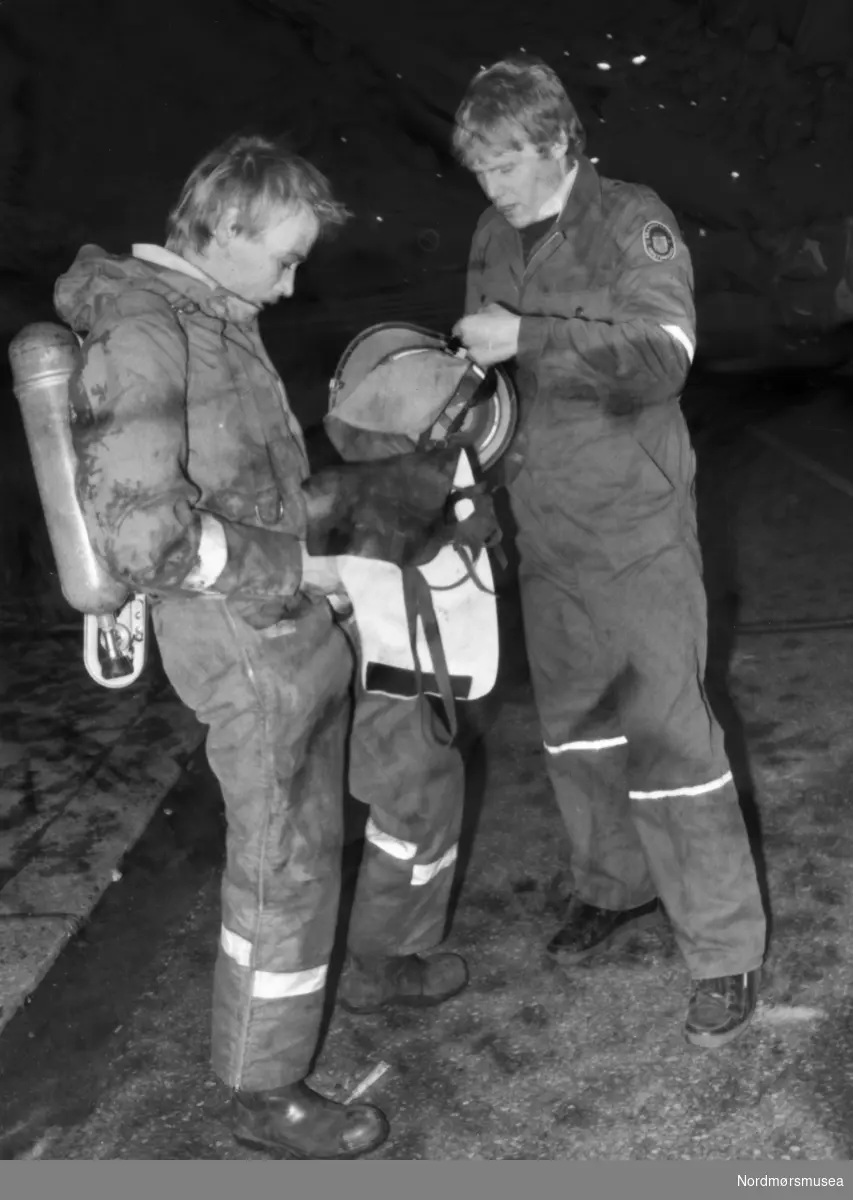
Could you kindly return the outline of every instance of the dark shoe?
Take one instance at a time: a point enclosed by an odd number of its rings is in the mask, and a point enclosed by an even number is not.
[[[428,1007],[437,1005],[462,991],[468,983],[468,972],[465,960],[455,953],[440,953],[425,959],[415,955],[356,960],[351,958],[341,984],[339,999],[341,1006],[350,1013],[363,1014],[376,1012],[387,1006],[396,1005],[415,1007]]]
[[[351,1159],[373,1151],[385,1141],[389,1133],[389,1125],[383,1113],[375,1106],[364,1104],[345,1105],[322,1096],[301,1081],[283,1088],[256,1093],[234,1092],[229,1115],[232,1132],[238,1142],[251,1148],[272,1151],[283,1157],[303,1159]]]
[[[757,1002],[759,971],[755,970],[747,973],[694,981],[694,990],[688,1005],[684,1033],[688,1043],[703,1048],[714,1048],[722,1046],[741,1036],[750,1024]]]
[[[630,934],[652,922],[657,909],[657,899],[630,910],[605,910],[572,898],[569,904],[566,923],[547,945],[547,952],[561,964],[569,965],[578,963],[624,941]]]

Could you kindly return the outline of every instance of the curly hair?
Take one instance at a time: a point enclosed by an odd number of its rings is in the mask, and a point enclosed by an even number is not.
[[[236,209],[238,231],[251,239],[264,231],[273,207],[306,208],[317,218],[321,232],[344,224],[352,214],[334,198],[328,180],[316,167],[290,150],[286,142],[253,135],[234,135],[204,157],[191,172],[174,207],[167,218],[167,248],[179,253],[188,247],[201,252],[209,242],[223,215],[230,209]]]
[[[569,157],[576,158],[583,153],[586,141],[584,129],[557,73],[542,60],[533,55],[520,54],[510,56],[480,70],[471,82],[456,113],[452,144],[455,154],[464,165],[470,167],[477,154],[485,145],[496,144],[520,150],[525,142],[529,142],[544,154],[564,136],[567,140]]]

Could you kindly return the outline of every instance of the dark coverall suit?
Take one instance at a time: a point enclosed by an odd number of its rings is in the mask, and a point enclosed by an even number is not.
[[[550,776],[570,838],[573,892],[580,900],[603,909],[628,910],[660,897],[673,924],[681,951],[694,979],[744,973],[761,965],[765,940],[765,921],[755,870],[721,734],[703,689],[706,653],[706,605],[695,519],[694,456],[679,401],[695,345],[691,261],[671,213],[649,188],[600,178],[588,159],[582,158],[565,210],[524,259],[521,236],[492,208],[482,216],[470,254],[466,313],[497,302],[522,315],[516,368],[523,415],[508,477],[512,510],[519,530],[520,584],[529,659]]]
[[[228,823],[220,947],[215,972],[212,1024],[212,1064],[227,1085],[250,1092],[277,1088],[304,1078],[314,1055],[339,902],[346,748],[353,669],[352,647],[324,597],[301,590],[301,540],[307,520],[301,483],[309,473],[302,435],[258,334],[256,309],[160,247],[137,247],[134,256],[115,257],[85,246],[56,287],[56,311],[85,339],[81,368],[71,381],[74,441],[80,464],[78,490],[94,547],[112,576],[153,597],[153,621],[167,675],[179,696],[208,728],[207,755],[223,791]],[[350,925],[349,948],[359,955],[415,953],[432,947],[441,939],[461,816],[463,769],[459,754],[425,735],[419,703],[361,695],[356,704],[350,748],[352,792],[371,805],[366,851]]]

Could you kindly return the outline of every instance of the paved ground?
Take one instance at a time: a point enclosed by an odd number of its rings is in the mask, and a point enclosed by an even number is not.
[[[647,932],[597,965],[567,975],[547,969],[540,946],[557,921],[564,861],[559,822],[547,787],[513,606],[507,606],[505,678],[494,703],[473,715],[485,735],[470,751],[466,846],[450,946],[466,953],[472,968],[472,989],[437,1012],[360,1018],[334,1012],[318,1066],[317,1085],[342,1096],[380,1060],[390,1067],[370,1094],[393,1118],[393,1137],[376,1157],[391,1159],[849,1159],[853,1154],[853,978],[849,759],[853,756],[853,556],[849,551],[853,498],[778,449],[804,450],[849,480],[853,414],[836,395],[766,420],[766,402],[750,401],[773,445],[743,432],[745,415],[731,396],[697,390],[691,402],[701,451],[701,487],[713,611],[713,682],[757,849],[773,921],[772,943],[756,1025],[742,1042],[711,1056],[687,1051],[679,1034],[689,982],[666,926]],[[222,827],[218,796],[199,756],[190,753],[198,731],[170,700],[155,669],[141,689],[119,699],[86,686],[74,643],[63,637],[18,647],[4,682],[4,784],[7,788],[0,899],[4,1001],[8,1013],[35,975],[36,954],[68,937],[106,882],[104,898],[0,1037],[2,1157],[74,1159],[239,1159],[253,1156],[233,1144],[217,1121],[225,1096],[206,1068],[209,989],[217,929]],[[350,813],[354,837],[365,813],[353,803]],[[59,836],[69,820],[75,837]]]
[[[139,682],[126,692],[107,691],[92,684],[82,665],[80,623],[35,637],[23,608],[7,604],[0,634],[0,727],[3,731],[0,741],[0,1028],[4,1027],[44,975],[70,935],[86,919],[105,888],[120,876],[123,856],[144,831],[150,817],[180,775],[180,764],[203,735],[193,716],[177,704],[155,661]]]

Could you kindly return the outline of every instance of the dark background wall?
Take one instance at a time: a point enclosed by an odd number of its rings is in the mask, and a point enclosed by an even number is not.
[[[303,271],[297,298],[265,317],[265,332],[303,420],[316,420],[323,406],[324,382],[349,336],[373,320],[394,317],[447,324],[458,314],[468,242],[483,201],[473,181],[453,164],[447,151],[452,113],[477,66],[521,46],[546,58],[560,71],[587,125],[590,152],[605,174],[650,183],[677,212],[696,268],[701,358],[773,355],[783,343],[837,328],[853,317],[850,251],[853,196],[853,5],[844,0],[601,0],[593,4],[554,0],[519,5],[516,0],[375,0],[363,5],[337,0],[8,0],[0,9],[0,333],[4,343],[25,321],[51,315],[52,282],[85,241],[122,253],[133,240],[161,240],[164,215],[194,160],[235,129],[289,132],[296,146],[324,169],[357,215],[335,244],[322,249]],[[14,402],[4,386],[2,408],[0,572],[7,588],[25,572],[20,547],[38,520]],[[12,528],[12,510],[29,514]]]

